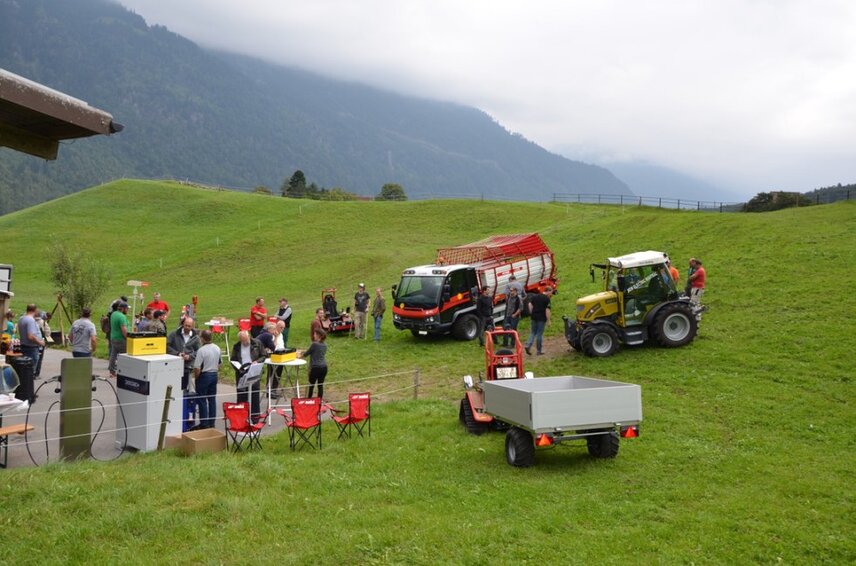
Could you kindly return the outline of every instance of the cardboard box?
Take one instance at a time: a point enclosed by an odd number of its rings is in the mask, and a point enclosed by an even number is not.
[[[270,358],[271,362],[276,363],[282,363],[294,360],[296,359],[297,355],[296,349],[288,349],[284,352],[270,354]]]
[[[224,433],[213,429],[204,429],[185,433],[182,436],[184,454],[189,456],[196,454],[221,451],[226,449],[226,437]]]
[[[166,434],[164,441],[164,448],[167,449],[177,448],[183,450],[183,440],[182,435],[175,435],[171,436]]]
[[[161,355],[166,353],[166,337],[160,336],[152,336],[148,337],[129,337],[127,340],[127,354],[134,356],[157,355]]]

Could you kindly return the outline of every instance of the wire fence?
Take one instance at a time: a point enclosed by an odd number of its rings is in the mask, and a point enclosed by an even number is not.
[[[599,204],[627,206],[644,206],[683,210],[694,210],[708,212],[737,212],[741,211],[744,203],[720,201],[707,201],[661,197],[588,193],[554,193],[552,202],[559,203]]]
[[[119,435],[124,432],[126,439],[129,432],[143,429],[158,428],[173,421],[157,419],[143,424],[128,424],[124,419],[124,411],[133,410],[136,415],[141,412],[133,407],[151,406],[159,412],[168,403],[182,402],[175,396],[168,398],[154,396],[144,401],[131,401],[119,402],[117,393],[116,403],[104,403],[94,398],[90,406],[55,410],[59,401],[53,401],[46,410],[33,411],[33,405],[7,410],[2,418],[7,421],[25,418],[28,424],[44,422],[45,432],[43,438],[31,432],[25,433],[23,442],[9,442],[10,447],[20,444],[27,445],[28,451],[30,445],[40,445],[55,444],[61,441],[84,437],[92,438],[103,435]],[[326,381],[323,386],[342,392],[351,384],[377,382],[377,388],[368,389],[373,400],[401,400],[407,397],[418,398],[421,385],[419,368],[415,369],[367,376]],[[53,415],[61,421],[68,414],[72,419],[76,413],[93,411],[92,419],[102,421],[96,430],[85,433],[47,436],[47,420]],[[275,408],[290,411],[288,404],[278,404],[280,397],[267,400],[267,411],[262,414],[267,418]],[[230,391],[214,395],[218,405],[228,401],[235,401],[236,392]],[[346,395],[341,398],[323,401],[326,406],[347,405],[349,401]],[[111,410],[116,423],[114,428],[101,428]],[[222,422],[223,415],[215,416],[216,421]],[[194,400],[201,401],[203,397],[195,395]],[[410,376],[412,380],[401,380],[406,376]],[[360,392],[365,392],[367,388],[361,388]]]

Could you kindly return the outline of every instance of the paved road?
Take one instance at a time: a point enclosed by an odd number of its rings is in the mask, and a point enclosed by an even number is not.
[[[13,435],[9,437],[8,467],[29,467],[59,460],[59,438],[60,424],[58,383],[50,381],[53,376],[59,376],[61,360],[72,356],[69,352],[48,348],[42,365],[41,378],[34,383],[39,395],[30,409],[28,422],[36,428],[26,435]],[[91,451],[92,457],[104,460],[120,457],[121,452],[116,443],[117,416],[115,407],[117,400],[114,390],[115,380],[108,378],[107,361],[95,358],[93,362],[93,373],[100,378],[94,381],[92,420],[92,432],[95,436]],[[237,400],[233,380],[231,384],[223,381],[221,375],[221,381],[218,385],[218,417],[215,428],[222,431],[224,427],[221,402]],[[2,416],[3,426],[24,422],[27,417],[26,410],[10,411]],[[283,427],[283,419],[275,414],[271,419],[271,426],[265,427],[263,434],[267,435],[281,431]],[[231,375],[230,369],[224,369],[223,375]],[[262,409],[266,408],[266,402],[263,398]],[[106,407],[103,411],[96,400]],[[96,434],[100,427],[103,432]]]

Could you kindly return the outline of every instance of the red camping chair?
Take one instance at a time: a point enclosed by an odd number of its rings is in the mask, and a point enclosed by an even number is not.
[[[238,320],[238,326],[240,331],[249,331],[251,327],[251,320],[248,318],[242,318]]]
[[[251,420],[250,413],[250,405],[246,402],[237,403],[229,402],[223,402],[223,409],[225,428],[227,435],[227,444],[230,437],[232,440],[232,452],[237,452],[241,450],[244,440],[248,441],[247,449],[261,448],[260,435],[262,429],[265,423],[264,419],[260,419],[258,423],[254,424]]]
[[[348,398],[349,402],[349,406],[347,414],[342,411],[338,411],[328,405],[333,421],[337,424],[339,431],[339,438],[346,434],[350,438],[354,429],[359,436],[363,436],[364,429],[369,437],[371,433],[371,425],[370,408],[371,400],[370,393],[365,393],[351,393]]]
[[[291,398],[291,416],[282,411],[280,413],[285,419],[285,423],[289,432],[290,447],[293,451],[300,442],[304,443],[314,448],[321,448],[322,444],[321,429],[321,399],[317,397],[310,398]]]

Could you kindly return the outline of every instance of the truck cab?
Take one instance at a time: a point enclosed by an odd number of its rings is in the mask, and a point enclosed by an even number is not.
[[[404,270],[399,284],[393,288],[393,322],[396,329],[409,330],[415,334],[440,334],[449,332],[459,317],[474,310],[472,290],[478,286],[476,271],[472,266],[462,265],[441,266],[437,265],[425,265]]]

